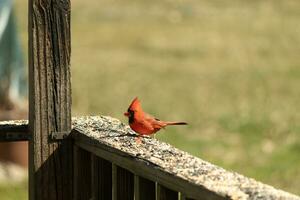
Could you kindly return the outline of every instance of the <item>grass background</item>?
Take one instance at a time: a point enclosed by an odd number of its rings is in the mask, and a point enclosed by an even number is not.
[[[285,190],[300,195],[300,58],[300,1],[295,0],[281,1],[274,0],[252,1],[235,0],[231,1],[207,0],[155,0],[151,1],[141,0],[92,0],[88,1],[72,0],[72,57],[73,115],[87,115],[96,114],[109,115],[126,121],[122,114],[135,96],[139,96],[146,111],[162,119],[173,120],[184,120],[190,123],[188,127],[171,127],[159,133],[158,138],[201,158],[226,168],[243,174]],[[26,1],[17,0],[16,5],[20,33],[24,49],[27,45],[27,14]],[[21,199],[12,197],[6,199]]]

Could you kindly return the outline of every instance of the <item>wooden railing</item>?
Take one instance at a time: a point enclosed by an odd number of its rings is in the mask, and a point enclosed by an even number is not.
[[[29,141],[29,200],[36,200],[140,200],[160,200],[197,199],[201,200],[230,199],[291,199],[300,200],[297,196],[273,188],[233,172],[229,172],[225,170],[177,149],[167,144],[151,138],[143,138],[141,144],[136,143],[134,133],[118,120],[108,117],[86,117],[74,118],[71,124],[71,91],[70,56],[71,48],[70,25],[70,0],[53,0],[49,1],[29,0],[28,20],[29,52],[29,121],[20,121],[0,122],[0,141],[17,141],[24,140]]]
[[[226,171],[220,167],[216,166],[175,148],[170,145],[148,137],[142,138],[142,143],[137,143],[135,134],[125,125],[118,120],[110,117],[98,116],[91,117],[81,117],[73,119],[73,129],[71,135],[66,139],[73,142],[73,181],[73,195],[72,199],[79,200],[180,200],[196,199],[200,200],[249,199],[287,199],[300,200],[300,198],[296,196],[261,183],[233,172]],[[14,135],[16,131],[9,132],[11,130],[22,130],[27,128],[27,121],[0,122],[0,135]]]
[[[197,199],[201,200],[228,199],[299,199],[299,197],[292,195],[233,172],[229,172],[219,167],[202,160],[175,148],[170,145],[148,137],[142,139],[142,144],[136,143],[135,134],[126,126],[118,120],[108,117],[84,117],[73,119],[73,133],[75,153],[74,155],[75,167],[75,184],[77,189],[75,189],[77,199],[89,199],[138,200],[158,200]]]

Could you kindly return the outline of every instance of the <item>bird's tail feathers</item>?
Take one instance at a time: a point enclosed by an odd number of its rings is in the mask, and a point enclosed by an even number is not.
[[[166,122],[167,125],[188,125],[188,123],[184,122]]]

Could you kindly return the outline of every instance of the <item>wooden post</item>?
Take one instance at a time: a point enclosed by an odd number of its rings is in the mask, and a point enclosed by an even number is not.
[[[54,200],[58,199],[63,200],[68,199],[72,199],[73,178],[72,147],[72,142],[67,140],[53,141],[48,138],[52,133],[59,132],[65,132],[67,133],[71,131],[71,96],[70,73],[70,0],[29,0],[29,22],[28,26],[29,38],[29,130],[31,135],[29,147],[29,200]]]

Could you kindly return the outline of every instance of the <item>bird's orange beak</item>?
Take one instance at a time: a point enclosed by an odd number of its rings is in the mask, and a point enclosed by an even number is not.
[[[129,112],[125,112],[124,115],[128,117],[129,117]]]

